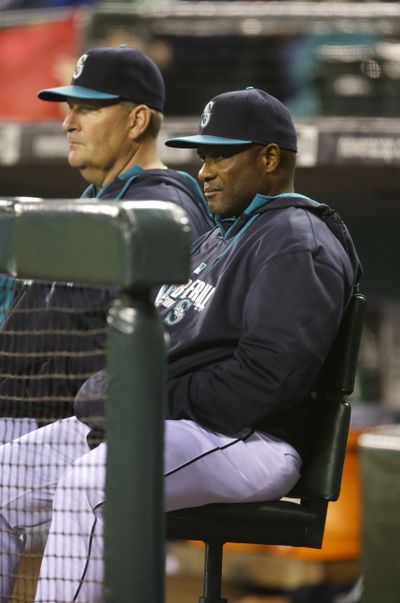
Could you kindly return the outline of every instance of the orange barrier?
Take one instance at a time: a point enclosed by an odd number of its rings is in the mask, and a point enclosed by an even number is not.
[[[280,546],[268,547],[272,552],[292,558],[327,561],[354,560],[358,559],[361,551],[361,484],[358,448],[357,443],[359,437],[366,429],[355,429],[350,432],[348,442],[341,488],[341,493],[338,501],[329,504],[323,544],[322,549],[297,548]]]
[[[361,546],[361,486],[358,448],[357,444],[359,436],[367,429],[351,429],[349,436],[342,480],[341,493],[338,501],[329,504],[323,545],[322,549],[313,549],[298,547],[274,546],[264,545],[228,543],[224,546],[225,550],[240,550],[265,551],[285,557],[304,560],[327,561],[355,560],[359,558]]]

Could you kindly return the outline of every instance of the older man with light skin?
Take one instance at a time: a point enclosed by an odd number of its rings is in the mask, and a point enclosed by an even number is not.
[[[71,463],[95,445],[88,426],[75,418],[73,405],[75,396],[86,377],[104,367],[105,334],[107,311],[115,293],[111,290],[60,283],[33,282],[22,287],[0,333],[1,349],[11,354],[2,354],[0,368],[5,377],[0,381],[0,439],[12,440],[29,426],[32,430],[36,425],[44,427],[0,447],[0,602],[7,602],[11,594],[23,544],[22,534],[26,528],[40,528],[50,520],[55,486]],[[156,64],[139,49],[123,47],[97,48],[86,53],[78,60],[70,85],[40,91],[37,96],[44,101],[67,103],[63,126],[68,142],[68,163],[79,171],[88,184],[81,197],[113,201],[126,200],[174,202],[186,211],[194,241],[214,224],[203,194],[195,179],[188,174],[167,168],[158,155],[157,142],[163,119],[165,91],[163,78]]]

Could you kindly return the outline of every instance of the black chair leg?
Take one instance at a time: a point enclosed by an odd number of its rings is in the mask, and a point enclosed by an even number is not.
[[[199,603],[228,603],[227,599],[221,597],[222,568],[223,550],[224,543],[220,541],[205,542],[204,584],[204,594],[199,599]]]

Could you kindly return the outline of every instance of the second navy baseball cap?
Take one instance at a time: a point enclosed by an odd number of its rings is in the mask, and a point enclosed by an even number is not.
[[[122,46],[113,48],[97,48],[89,51],[81,56],[77,61],[70,85],[39,90],[38,94],[39,98],[46,101],[65,101],[68,97],[86,100],[128,100],[138,104],[142,103],[155,110],[163,112],[165,99],[165,87],[162,75],[157,65],[139,49]]]
[[[201,116],[198,134],[190,136],[169,139],[164,143],[168,146],[178,148],[196,148],[201,145],[244,145],[255,144],[266,145],[272,143],[277,144],[280,148],[297,152],[297,136],[295,127],[289,111],[279,100],[262,90],[251,87],[242,90],[232,91],[220,94],[207,103]]]

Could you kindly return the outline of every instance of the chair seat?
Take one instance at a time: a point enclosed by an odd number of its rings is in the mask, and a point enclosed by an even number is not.
[[[228,504],[214,504],[196,508],[178,510],[168,513],[167,530],[170,539],[217,540],[228,542],[264,543],[285,544],[287,539],[301,539],[301,544],[306,541],[309,527],[313,526],[318,519],[317,513],[296,502],[284,500],[268,502]]]

